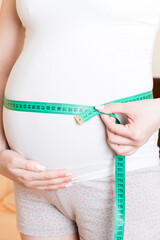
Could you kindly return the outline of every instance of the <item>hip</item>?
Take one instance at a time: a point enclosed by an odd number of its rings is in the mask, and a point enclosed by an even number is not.
[[[77,223],[79,232],[81,236],[87,237],[87,239],[93,239],[101,237],[100,239],[113,239],[114,233],[113,225],[115,206],[115,179],[113,175],[112,177],[105,177],[73,184],[71,187],[55,191],[48,192],[27,189],[16,183],[14,183],[15,196],[17,212],[17,221],[19,231],[31,234],[31,230],[37,236],[41,235],[45,236],[49,235],[46,229],[51,229],[55,233],[51,236],[55,236],[57,227],[53,228],[58,218],[63,218],[63,228],[64,230],[66,224],[72,224],[69,226],[75,226],[75,222]],[[159,239],[159,227],[158,223],[160,222],[160,166],[151,167],[145,168],[126,173],[126,217],[124,239],[130,240],[135,239],[141,240],[144,239]],[[37,226],[39,226],[43,223],[43,231],[37,231]],[[52,218],[44,223],[44,219],[47,219],[52,211]],[[66,218],[67,223],[64,222],[64,218]],[[53,221],[55,223],[50,226],[50,225]],[[43,207],[45,211],[41,211]],[[32,225],[31,218],[33,222]]]

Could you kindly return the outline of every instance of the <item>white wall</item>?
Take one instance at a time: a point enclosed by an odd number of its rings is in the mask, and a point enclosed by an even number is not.
[[[157,35],[155,43],[153,56],[152,63],[152,67],[153,77],[159,77],[160,79],[160,29]],[[1,1],[3,0],[0,0],[0,5],[1,3]]]

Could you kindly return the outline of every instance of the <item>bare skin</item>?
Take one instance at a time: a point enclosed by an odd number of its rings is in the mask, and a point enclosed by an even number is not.
[[[115,118],[107,115],[102,115],[100,116],[106,126],[107,137],[108,135],[107,141],[110,146],[116,153],[120,155],[127,156],[131,155],[137,151],[141,146],[145,144],[148,139],[154,134],[154,132],[160,129],[160,98],[156,99],[144,100],[126,103],[114,103],[106,105],[97,110],[101,112],[108,113],[122,113],[126,115],[128,119],[128,124],[124,125],[118,124],[115,123]]]
[[[26,159],[17,152],[10,149],[6,139],[3,127],[2,116],[3,102],[4,94],[4,90],[11,70],[14,64],[21,53],[23,49],[24,40],[25,36],[25,30],[19,17],[17,13],[16,6],[16,0],[3,0],[0,11],[0,173],[6,177],[20,184],[29,189],[35,189],[52,191],[66,187],[66,184],[71,183],[72,178],[77,176],[73,174],[67,177],[66,174],[70,173],[70,169],[52,170],[45,171],[45,169],[37,169],[37,165],[43,166],[40,162],[30,159]],[[79,240],[78,233],[74,233],[72,234],[59,237],[37,237],[27,236],[20,233],[22,240]]]

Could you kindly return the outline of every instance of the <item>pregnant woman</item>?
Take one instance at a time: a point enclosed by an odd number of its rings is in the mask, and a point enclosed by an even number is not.
[[[0,172],[14,181],[14,186],[16,206],[17,225],[22,240],[105,240],[114,238],[114,205],[115,189],[114,164],[115,152],[121,155],[126,155],[126,216],[124,240],[159,239],[160,209],[160,183],[159,150],[157,146],[158,130],[160,126],[160,118],[158,111],[160,104],[159,100],[152,99],[133,103],[115,104],[99,110],[108,113],[116,112],[124,125],[118,126],[112,118],[106,115],[96,116],[80,127],[71,115],[14,111],[3,107],[3,127],[1,133]],[[76,104],[97,106],[104,103],[145,92],[151,91],[153,86],[152,71],[152,57],[155,38],[160,25],[160,0],[131,1],[107,0],[67,0],[3,0],[1,9],[0,34],[1,110],[3,103],[3,96],[11,100],[45,102]],[[147,119],[143,120],[146,114]]]

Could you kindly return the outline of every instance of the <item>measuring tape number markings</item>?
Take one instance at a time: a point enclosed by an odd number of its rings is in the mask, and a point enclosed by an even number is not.
[[[4,105],[7,109],[19,111],[32,112],[46,113],[61,114],[75,115],[75,119],[77,123],[81,125],[96,115],[105,114],[96,110],[94,106],[83,105],[73,104],[59,103],[41,102],[23,101],[7,99],[4,95]],[[114,240],[123,240],[124,236],[125,218],[125,156],[120,156],[115,153],[115,206],[114,229]],[[152,91],[147,92],[124,98],[102,104],[105,105],[111,103],[121,103],[137,101],[141,100],[152,99],[153,95]],[[110,114],[106,114],[116,118],[116,123],[119,124],[121,123],[114,113]]]

